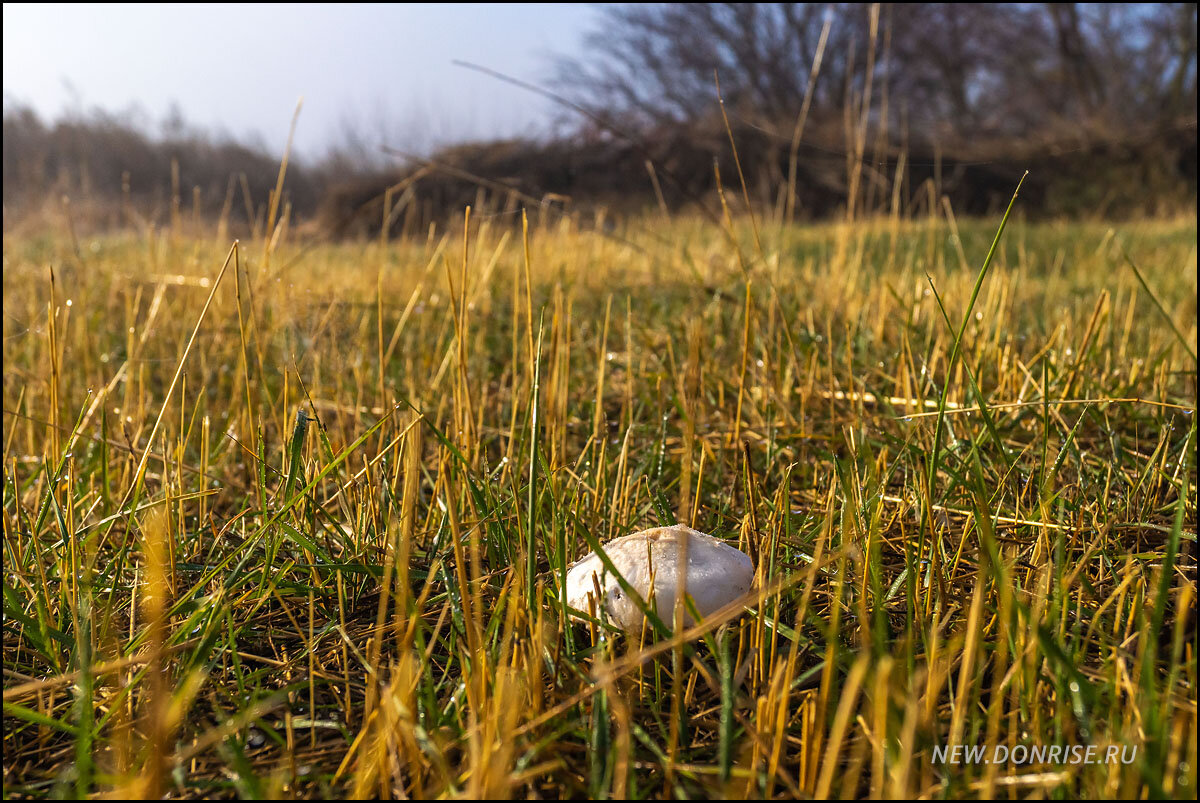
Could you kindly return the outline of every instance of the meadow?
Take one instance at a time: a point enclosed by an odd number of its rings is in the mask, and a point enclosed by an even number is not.
[[[223,226],[174,224],[91,235],[65,224],[15,228],[4,235],[3,778],[5,797],[654,797],[1195,798],[1197,777],[1196,496],[1196,225],[1194,216],[1121,222],[1027,222],[1017,199],[1006,219],[956,220],[947,205],[935,215],[803,225],[727,212],[722,221],[655,211],[621,222],[483,213],[407,236],[328,244],[281,223],[235,242]],[[601,621],[569,624],[562,587],[567,565],[613,537],[678,520],[748,552],[757,566],[753,596],[681,634],[653,620],[634,638]],[[1128,763],[947,763],[937,751],[954,746],[1076,746],[1124,746]]]

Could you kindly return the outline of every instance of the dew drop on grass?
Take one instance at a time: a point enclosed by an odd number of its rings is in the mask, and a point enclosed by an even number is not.
[[[257,749],[265,744],[266,740],[265,734],[256,728],[251,728],[248,733],[247,740],[247,746],[253,749]]]

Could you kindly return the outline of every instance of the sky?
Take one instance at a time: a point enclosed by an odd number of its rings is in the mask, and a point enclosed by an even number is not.
[[[259,141],[273,152],[282,152],[297,101],[304,98],[293,147],[298,156],[318,158],[349,129],[366,140],[416,152],[447,142],[539,133],[562,111],[540,96],[452,64],[453,60],[469,61],[533,83],[545,83],[555,54],[577,55],[597,13],[594,8],[571,4],[311,5],[33,5],[6,3],[3,7],[3,88],[5,103],[29,104],[46,120],[97,108],[115,114],[133,113],[147,130],[158,131],[174,106],[190,125]]]

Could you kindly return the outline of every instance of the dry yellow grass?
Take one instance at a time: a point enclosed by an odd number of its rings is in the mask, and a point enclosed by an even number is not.
[[[120,793],[195,796],[949,796],[1196,796],[1195,466],[1196,231],[1193,219],[1107,224],[1009,224],[973,304],[971,295],[998,221],[886,220],[811,227],[648,218],[600,235],[569,221],[534,221],[527,239],[511,217],[491,217],[416,240],[332,244],[292,242],[284,225],[253,244],[167,229],[80,239],[54,229],[4,238],[4,786],[9,797]],[[562,589],[565,565],[611,537],[676,519],[726,539],[756,559],[759,596],[727,627],[718,616],[676,639],[626,638],[602,622],[569,626]],[[943,764],[934,755],[944,745],[1066,745],[1137,746],[1133,764]]]

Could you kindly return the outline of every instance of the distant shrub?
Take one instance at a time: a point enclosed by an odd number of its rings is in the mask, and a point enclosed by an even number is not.
[[[151,137],[129,120],[98,112],[46,124],[30,109],[21,105],[5,106],[3,121],[3,197],[5,221],[41,207],[47,197],[68,196],[74,205],[93,211],[98,225],[119,224],[134,213],[151,221],[168,221],[177,199],[181,214],[216,218],[226,207],[230,222],[248,224],[262,215],[279,170],[279,158],[261,149],[177,125],[162,138]],[[321,188],[302,166],[294,163],[288,170],[284,199],[298,216],[310,216],[316,208]]]

